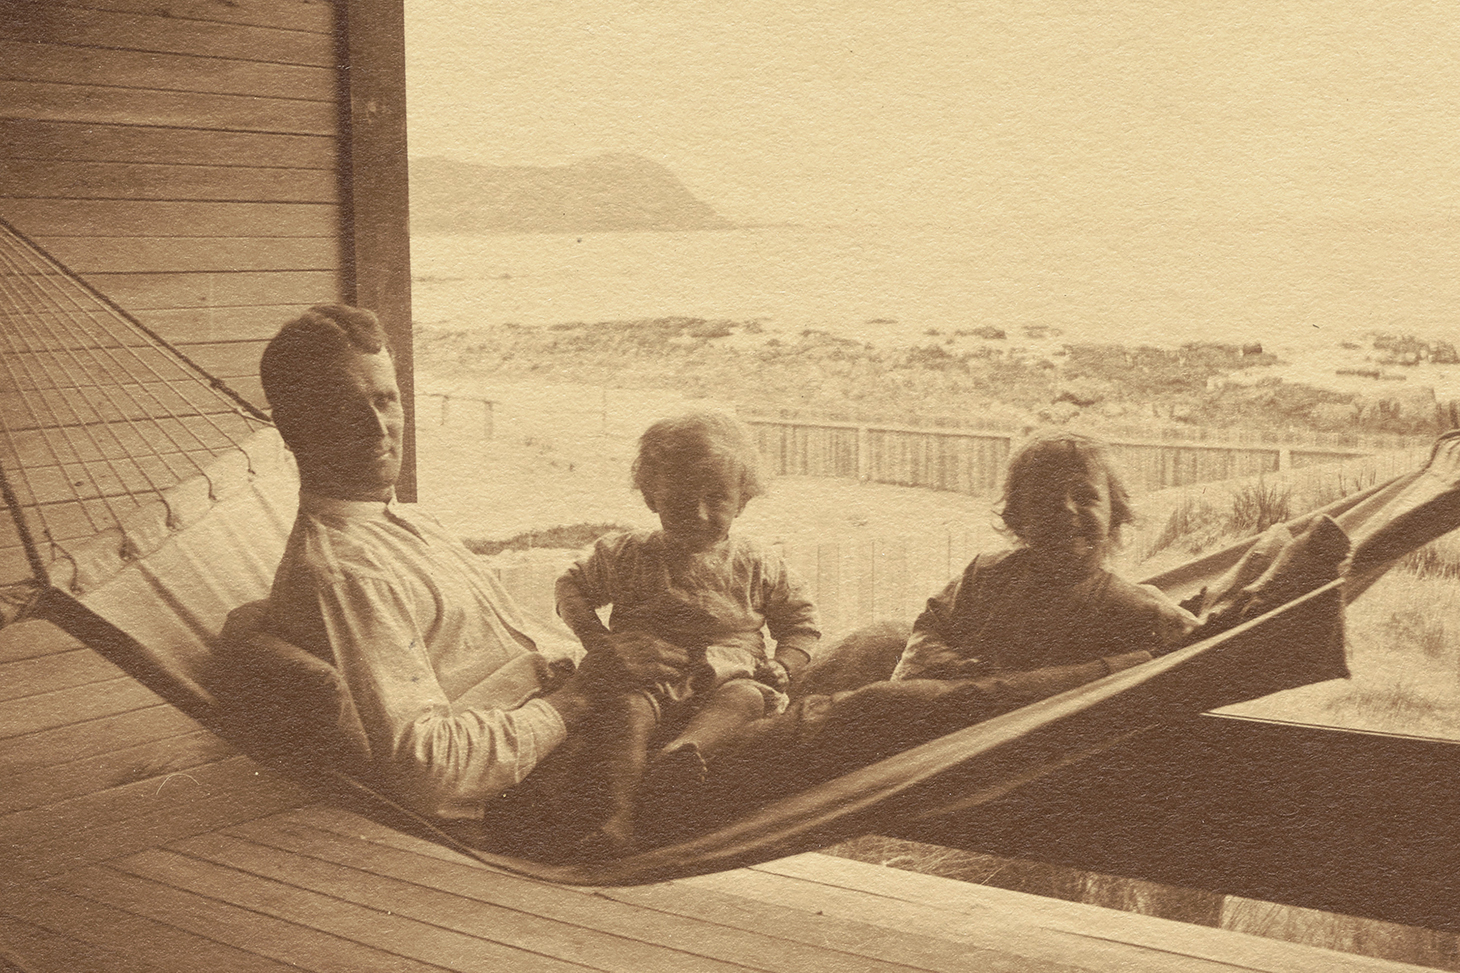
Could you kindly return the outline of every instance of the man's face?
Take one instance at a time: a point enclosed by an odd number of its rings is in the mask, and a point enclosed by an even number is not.
[[[328,368],[328,373],[320,376],[320,397],[303,406],[303,414],[296,419],[290,445],[297,458],[304,487],[319,495],[349,500],[388,500],[401,467],[404,415],[393,362],[385,351],[373,354],[350,351]]]

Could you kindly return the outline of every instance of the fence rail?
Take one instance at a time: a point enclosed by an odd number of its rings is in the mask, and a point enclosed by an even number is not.
[[[975,494],[995,492],[1017,437],[1013,434],[952,429],[934,429],[746,417],[765,460],[774,474],[854,478],[873,482]],[[1298,446],[1122,440],[1110,442],[1134,492],[1147,492],[1356,459],[1370,455],[1370,451]]]

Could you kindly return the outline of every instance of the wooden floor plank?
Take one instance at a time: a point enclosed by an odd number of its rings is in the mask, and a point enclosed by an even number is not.
[[[822,912],[811,915],[782,908],[779,904],[697,888],[678,881],[656,885],[603,889],[596,894],[644,909],[684,916],[739,929],[754,929],[778,942],[790,954],[799,945],[814,945],[846,954],[858,954],[880,962],[942,973],[1080,973],[1085,967],[1047,961],[1035,961],[1022,954],[965,942],[954,942],[940,936],[920,935]]]
[[[187,771],[232,756],[232,747],[208,731],[199,729],[170,738],[146,742],[83,759],[34,768],[15,774],[0,774],[0,815],[30,808],[47,806],[92,793],[175,772]]]
[[[805,914],[821,912],[889,928],[981,946],[1026,958],[1030,962],[1056,963],[1090,970],[1119,970],[1123,973],[1167,973],[1179,958],[1117,942],[1106,942],[1078,935],[1049,930],[1024,922],[1019,914],[987,909],[977,913],[962,913],[899,900],[862,889],[852,889],[747,869],[686,880],[695,886],[756,899]],[[1180,960],[1180,968],[1191,973],[1229,973],[1250,968],[1193,957]]]
[[[1242,971],[1259,970],[1292,973],[1317,969],[1369,973],[1419,969],[1413,966],[984,887],[820,855],[808,854],[739,871],[641,887],[595,890],[592,894],[645,908],[793,939],[802,934],[817,945],[853,949],[861,942],[866,954],[929,969],[967,969],[959,958],[978,957],[973,968],[1052,969]],[[439,845],[395,831],[336,808],[314,805],[257,822],[262,829],[287,820],[447,863],[473,868],[472,860]]]
[[[304,804],[302,791],[241,756],[182,773],[115,788],[44,808],[31,809],[0,817],[0,867],[19,877],[41,879],[186,837]]]
[[[1201,956],[1278,973],[1306,973],[1319,961],[1328,968],[1383,973],[1414,968],[1408,964],[1206,927],[994,888],[957,883],[951,894],[941,879],[899,869],[892,876],[856,867],[865,864],[822,855],[796,856],[756,867],[758,870],[801,878],[814,873],[822,882],[831,878],[855,888],[873,884],[879,894],[903,897],[908,901],[962,911],[977,908],[1015,912],[1045,928],[1084,936],[1113,939],[1168,953],[1196,949]]]
[[[1055,973],[1076,969],[1064,964],[1031,962],[1027,957],[936,937],[921,936],[829,915],[807,916],[779,905],[696,888],[681,881],[625,888],[565,889],[573,894],[616,901],[640,910],[640,915],[655,912],[707,924],[696,935],[702,943],[746,948],[742,956],[769,955],[783,956],[787,969],[820,969],[829,949],[837,969],[852,970],[867,962],[881,962],[934,971],[986,971],[990,973]],[[485,871],[475,860],[431,842],[404,834],[358,816],[326,805],[315,805],[256,822],[263,829],[288,820],[410,853],[440,865],[453,864],[475,871]]]
[[[0,702],[0,739],[20,736],[137,709],[158,702],[159,697],[128,676],[116,679],[8,700]]]
[[[199,729],[197,723],[172,706],[158,701],[155,696],[140,707],[114,714],[0,740],[0,778],[13,774],[53,766],[66,761],[85,758]]]
[[[0,664],[69,651],[80,648],[83,644],[47,622],[31,620],[22,622],[13,622],[0,631]],[[4,123],[0,122],[0,131]]]
[[[476,938],[484,939],[611,973],[635,973],[647,969],[672,973],[733,973],[746,967],[655,945],[542,916],[531,909],[516,909],[380,874],[222,834],[208,834],[173,844],[172,848],[218,863],[249,871],[272,880],[290,883],[361,905],[427,922]],[[499,891],[515,883],[510,878]]]
[[[260,821],[286,821],[304,824],[344,836],[368,840],[426,857],[473,866],[480,864],[476,859],[435,842],[398,831],[361,815],[327,803],[316,803],[281,812],[277,815]]]
[[[443,969],[382,951],[300,925],[104,866],[99,866],[58,878],[54,884],[74,894],[214,940],[234,950],[316,973],[429,973]],[[232,972],[243,968],[241,964],[225,962],[215,968]]]
[[[1064,948],[1074,947],[1074,955],[1126,957],[1124,969],[1170,969],[1174,965],[1193,970],[1260,970],[1275,973],[1306,973],[1314,969],[1379,973],[1413,970],[1409,965],[1281,942],[1226,931],[971,884],[814,853],[782,859],[726,876],[763,876],[820,884],[825,888],[842,888],[881,899],[874,907],[883,915],[899,914],[904,903],[913,907],[915,915],[927,915],[926,910],[937,910],[932,922],[949,922],[949,928],[957,928],[970,918],[983,925],[986,917],[1015,917],[1021,931]],[[775,884],[768,889],[773,896],[786,886]]]
[[[361,944],[453,970],[511,970],[526,973],[563,973],[584,968],[396,915],[389,911],[364,907],[325,894],[164,849],[153,849],[112,863],[112,867],[171,886],[221,900],[242,908],[307,926]]]
[[[893,964],[823,944],[811,945],[765,935],[754,923],[737,927],[717,917],[712,921],[639,906],[595,891],[568,888],[512,875],[470,861],[452,862],[294,822],[283,815],[230,828],[226,832],[260,843],[492,905],[604,933],[630,941],[692,954],[689,969],[712,969],[715,960],[769,969],[793,969],[807,973],[855,973],[909,968],[904,960]],[[624,960],[658,970],[680,968],[685,964],[621,948]],[[990,969],[966,964],[954,967],[934,966],[925,969]]]
[[[170,973],[159,968],[90,944],[60,936],[53,932],[6,916],[0,916],[0,970],[17,973]]]
[[[75,894],[73,884],[60,886],[36,885],[8,890],[1,910],[58,935],[84,942],[148,963],[171,964],[179,957],[187,957],[187,969],[218,970],[241,973],[278,973],[282,966],[171,925]]]
[[[0,664],[0,700],[16,699],[117,678],[123,674],[115,665],[88,648],[78,647],[70,651],[50,654]]]

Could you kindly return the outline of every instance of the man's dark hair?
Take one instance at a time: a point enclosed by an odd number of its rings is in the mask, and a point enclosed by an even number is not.
[[[374,355],[383,349],[394,358],[387,335],[375,314],[368,310],[345,305],[317,305],[283,326],[264,350],[260,365],[260,377],[268,404],[276,411],[293,403],[308,405],[321,388],[321,379],[336,362],[351,351]]]

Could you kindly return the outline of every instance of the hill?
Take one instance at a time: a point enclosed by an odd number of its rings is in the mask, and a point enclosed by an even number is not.
[[[465,233],[578,232],[723,229],[733,225],[689,192],[667,168],[630,154],[603,154],[563,166],[551,167],[477,165],[439,157],[411,159],[411,230],[420,233]]]

